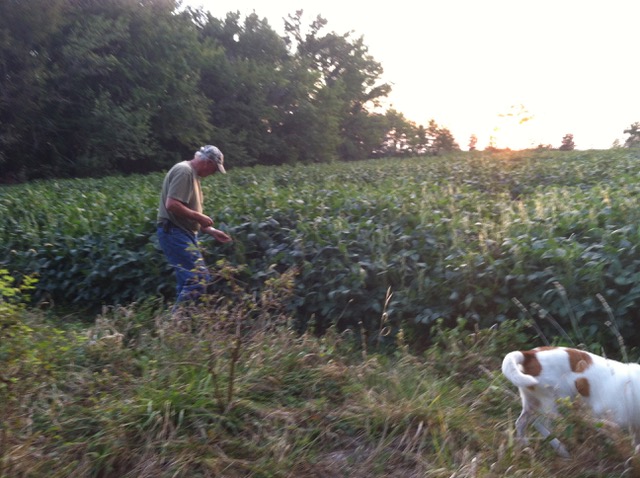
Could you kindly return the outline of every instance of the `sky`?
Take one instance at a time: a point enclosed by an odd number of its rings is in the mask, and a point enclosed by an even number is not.
[[[467,149],[471,135],[478,137],[478,150],[491,143],[499,148],[524,149],[542,144],[559,147],[565,134],[572,134],[577,149],[609,149],[616,139],[622,143],[627,136],[622,132],[633,123],[640,121],[640,64],[638,60],[640,0],[397,0],[388,3],[357,0],[184,0],[183,5],[209,10],[216,18],[224,18],[227,12],[240,12],[243,17],[254,12],[266,20],[275,31],[283,33],[283,19],[297,10],[304,10],[303,25],[309,25],[319,14],[329,22],[323,32],[351,33],[355,39],[362,36],[371,56],[385,69],[381,79],[393,86],[385,106],[401,111],[407,119],[426,126],[431,119],[450,130],[462,149]]]

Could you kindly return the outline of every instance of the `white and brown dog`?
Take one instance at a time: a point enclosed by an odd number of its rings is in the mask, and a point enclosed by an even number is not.
[[[546,439],[551,433],[547,427],[549,417],[557,414],[557,400],[563,398],[574,399],[581,396],[582,401],[595,417],[603,419],[631,432],[636,446],[640,437],[640,365],[633,363],[622,363],[580,350],[561,347],[542,347],[527,351],[515,351],[506,355],[502,364],[502,373],[518,388],[522,401],[522,412],[516,421],[516,433],[518,438],[526,444],[525,430],[530,422],[535,419],[534,425]],[[558,439],[552,439],[551,444],[559,454],[566,457],[568,453]]]

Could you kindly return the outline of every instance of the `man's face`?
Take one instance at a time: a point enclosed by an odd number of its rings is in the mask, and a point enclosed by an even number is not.
[[[219,171],[216,162],[211,160],[206,160],[205,162],[205,166],[204,171],[202,175],[204,177],[214,174]]]

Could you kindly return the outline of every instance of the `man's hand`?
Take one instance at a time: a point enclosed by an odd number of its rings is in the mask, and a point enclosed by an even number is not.
[[[213,220],[209,217],[205,215],[200,213],[195,213],[197,214],[196,219],[197,221],[200,225],[202,229],[207,229],[205,228],[213,227]]]
[[[206,233],[215,239],[222,243],[227,243],[232,242],[233,239],[223,231],[216,229],[211,226],[210,227],[206,227],[201,230]]]

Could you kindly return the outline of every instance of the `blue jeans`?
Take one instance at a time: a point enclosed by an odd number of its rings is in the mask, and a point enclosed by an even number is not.
[[[175,226],[165,228],[159,226],[157,230],[159,243],[170,265],[174,268],[177,282],[175,307],[197,302],[200,297],[205,293],[207,285],[212,280],[198,246],[197,236]]]

